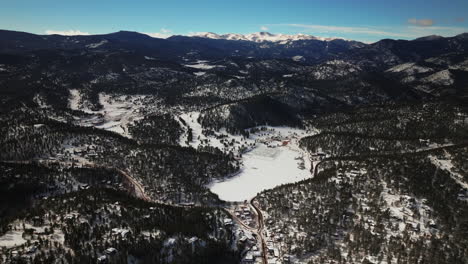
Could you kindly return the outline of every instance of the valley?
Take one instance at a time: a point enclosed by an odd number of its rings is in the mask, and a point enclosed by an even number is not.
[[[468,217],[468,156],[467,57],[468,42],[465,33],[449,37],[406,40],[385,39],[374,43],[366,43],[338,38],[323,38],[306,35],[274,34],[263,32],[244,35],[204,33],[160,39],[136,32],[122,31],[110,34],[79,36],[40,35],[11,31],[0,32],[0,263],[276,263],[326,264],[339,263],[393,264],[404,263],[466,263],[468,259],[467,221]]]

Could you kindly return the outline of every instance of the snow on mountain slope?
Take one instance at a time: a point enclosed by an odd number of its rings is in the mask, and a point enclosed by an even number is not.
[[[198,37],[214,39],[239,40],[247,41],[251,41],[259,43],[260,42],[280,42],[280,44],[285,44],[289,41],[308,40],[313,40],[330,41],[336,39],[340,38],[327,38],[312,36],[313,35],[301,34],[290,35],[286,34],[274,34],[267,32],[260,32],[248,34],[242,35],[244,34],[231,34],[233,33],[219,35],[215,33],[209,32],[204,32],[202,33],[195,34],[192,36]]]
[[[450,70],[442,70],[427,77],[422,79],[421,81],[427,83],[431,83],[439,85],[446,85],[444,86],[452,85],[454,82],[452,75],[449,71]]]
[[[191,64],[187,64],[183,66],[188,67],[196,69],[204,70],[208,70],[212,69],[216,67],[226,67],[222,65],[212,65],[208,64],[208,61],[204,60],[198,60],[198,61]]]
[[[97,43],[93,43],[85,46],[88,48],[92,49],[97,48],[109,42],[107,40],[103,40]]]
[[[361,71],[361,68],[349,62],[341,60],[332,60],[314,67],[311,73],[315,80],[331,80],[347,76],[354,75]]]
[[[404,63],[395,66],[387,70],[387,72],[399,73],[402,72],[408,74],[424,73],[427,72],[432,71],[432,69],[427,67],[420,66],[415,63]]]

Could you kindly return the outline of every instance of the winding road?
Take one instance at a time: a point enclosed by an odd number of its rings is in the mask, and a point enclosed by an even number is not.
[[[267,264],[266,244],[265,241],[263,234],[264,234],[264,219],[263,215],[261,211],[257,206],[254,201],[255,198],[252,198],[249,203],[250,205],[256,212],[258,223],[257,234],[259,238],[261,244],[261,248],[263,263]]]
[[[88,162],[81,165],[80,168],[96,169],[100,169],[113,170],[117,172],[123,176],[133,187],[133,194],[139,198],[148,201],[158,202],[160,201],[155,201],[148,196],[145,191],[141,183],[140,183],[127,172],[121,169],[116,168],[108,166],[101,166],[94,164],[96,163]],[[24,161],[0,161],[0,162],[14,164],[37,164],[54,165],[58,165],[66,167],[76,166],[75,162],[64,161],[42,160],[26,160]]]

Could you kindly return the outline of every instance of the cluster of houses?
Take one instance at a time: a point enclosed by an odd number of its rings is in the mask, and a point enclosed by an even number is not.
[[[321,148],[318,148],[316,152],[310,154],[311,160],[314,161],[320,161],[326,158],[330,157],[330,154],[325,153]]]
[[[266,245],[267,253],[268,263],[290,263],[290,256],[281,254],[280,249],[281,248],[280,244],[283,240],[284,236],[283,231],[278,225],[274,226],[274,222],[271,218],[267,222],[266,237],[265,236],[266,241]]]
[[[292,138],[296,139],[298,139],[298,137],[299,136],[295,135],[291,137],[293,138],[287,137],[275,135],[276,136],[272,136],[265,139],[259,139],[257,142],[265,144],[267,147],[274,148],[279,147],[286,146],[290,143]]]
[[[245,225],[249,226],[254,227],[255,223],[256,223],[254,219],[253,220],[253,215],[249,206],[244,204],[240,206],[235,209],[235,213],[236,217],[240,219]]]
[[[87,146],[77,147],[73,147],[64,149],[63,153],[57,153],[56,156],[57,158],[62,159],[64,158],[71,159],[75,156],[77,156],[85,158],[94,158],[98,156],[100,151],[98,149],[96,145],[85,145]]]
[[[262,254],[258,247],[259,246],[253,245],[246,253],[244,257],[242,259],[242,263],[248,264],[246,263],[254,263],[259,262],[257,263],[262,263]]]

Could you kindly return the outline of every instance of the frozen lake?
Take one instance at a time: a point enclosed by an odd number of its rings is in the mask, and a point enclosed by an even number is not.
[[[287,146],[283,146],[274,148],[270,148],[262,144],[243,156],[243,161],[244,165],[239,174],[232,178],[219,182],[214,182],[208,186],[212,192],[218,195],[220,199],[227,201],[241,201],[250,199],[254,197],[263,190],[270,189],[282,184],[291,183],[296,182],[311,177],[310,171],[310,162],[305,157],[305,169],[300,169],[298,165],[302,160],[295,159],[302,156],[301,152],[293,141]]]

